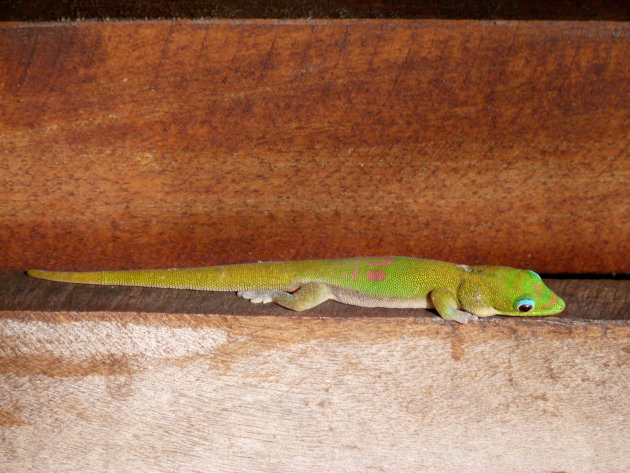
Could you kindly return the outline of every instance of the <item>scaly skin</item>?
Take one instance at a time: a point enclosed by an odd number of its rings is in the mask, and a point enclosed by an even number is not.
[[[481,266],[471,267],[432,260],[403,257],[379,257],[346,259],[259,263],[182,269],[78,272],[65,272],[28,270],[30,276],[57,281],[92,284],[138,286],[217,291],[237,291],[240,296],[256,303],[274,302],[284,307],[299,311],[308,309],[330,299],[349,304],[366,307],[435,308],[444,319],[465,323],[476,318],[495,315],[528,316],[554,315],[565,308],[565,302],[547,288],[537,274],[531,271],[498,266]]]

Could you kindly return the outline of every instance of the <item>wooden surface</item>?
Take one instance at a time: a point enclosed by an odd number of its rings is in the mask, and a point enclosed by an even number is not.
[[[261,260],[399,254],[464,262],[522,266],[548,273],[629,273],[630,235],[629,85],[630,25],[623,23],[356,21],[133,22],[0,25],[0,265],[2,269],[37,267],[68,269],[190,266]],[[273,306],[254,306],[230,294],[65,285],[29,279],[21,271],[0,271],[0,472],[278,472],[380,471],[389,472],[628,472],[630,343],[628,279],[548,281],[567,300],[568,308],[561,318],[526,319],[492,318],[464,326],[446,323],[428,311],[382,311],[327,303],[300,317]]]
[[[128,312],[152,312],[197,314],[201,313],[233,315],[273,315],[285,317],[295,314],[274,304],[252,304],[231,293],[111,286],[100,286],[62,283],[31,278],[19,271],[0,271],[0,311],[21,311],[44,312],[48,311],[87,312],[109,311]],[[546,284],[566,301],[568,307],[558,317],[562,319],[609,320],[630,320],[630,280],[598,279],[545,279]],[[303,315],[311,317],[395,317],[408,316],[429,318],[436,316],[435,312],[419,309],[406,309],[360,308],[329,301],[308,311]]]
[[[495,320],[464,326],[420,318],[313,318],[265,316],[256,317],[132,312],[0,312],[0,464],[3,472],[244,472],[446,472],[519,472],[624,473],[630,469],[630,458],[626,454],[629,435],[630,328],[627,323],[544,320]]]
[[[548,273],[630,273],[629,114],[630,24],[624,23],[357,21],[236,21],[16,24],[0,26],[0,268],[94,269],[186,266],[262,260],[397,254],[465,262],[521,266]]]

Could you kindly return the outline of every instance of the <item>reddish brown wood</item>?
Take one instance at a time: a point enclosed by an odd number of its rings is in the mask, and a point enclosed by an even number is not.
[[[543,272],[630,272],[629,176],[628,141],[630,98],[628,82],[630,26],[624,23],[467,22],[449,21],[357,21],[255,21],[4,24],[0,33],[0,267],[99,268],[177,266],[263,260],[379,254],[402,254],[467,262],[530,267]]]

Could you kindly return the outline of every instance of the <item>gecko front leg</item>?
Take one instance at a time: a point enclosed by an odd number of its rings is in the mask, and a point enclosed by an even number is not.
[[[249,300],[253,303],[268,303],[273,302],[283,307],[296,311],[302,311],[307,310],[316,306],[333,297],[327,285],[319,282],[311,282],[303,285],[299,289],[292,293],[276,290],[243,290],[236,293],[241,297]]]
[[[453,320],[462,324],[466,324],[470,321],[475,321],[479,318],[475,315],[458,309],[457,299],[454,293],[447,289],[437,289],[430,293],[433,304],[440,316],[445,320]]]

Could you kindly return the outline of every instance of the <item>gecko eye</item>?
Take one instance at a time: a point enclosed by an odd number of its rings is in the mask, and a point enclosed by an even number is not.
[[[524,312],[523,313],[531,311],[535,306],[535,302],[533,300],[529,299],[520,299],[522,300],[518,300],[515,304],[515,309],[520,312]]]

